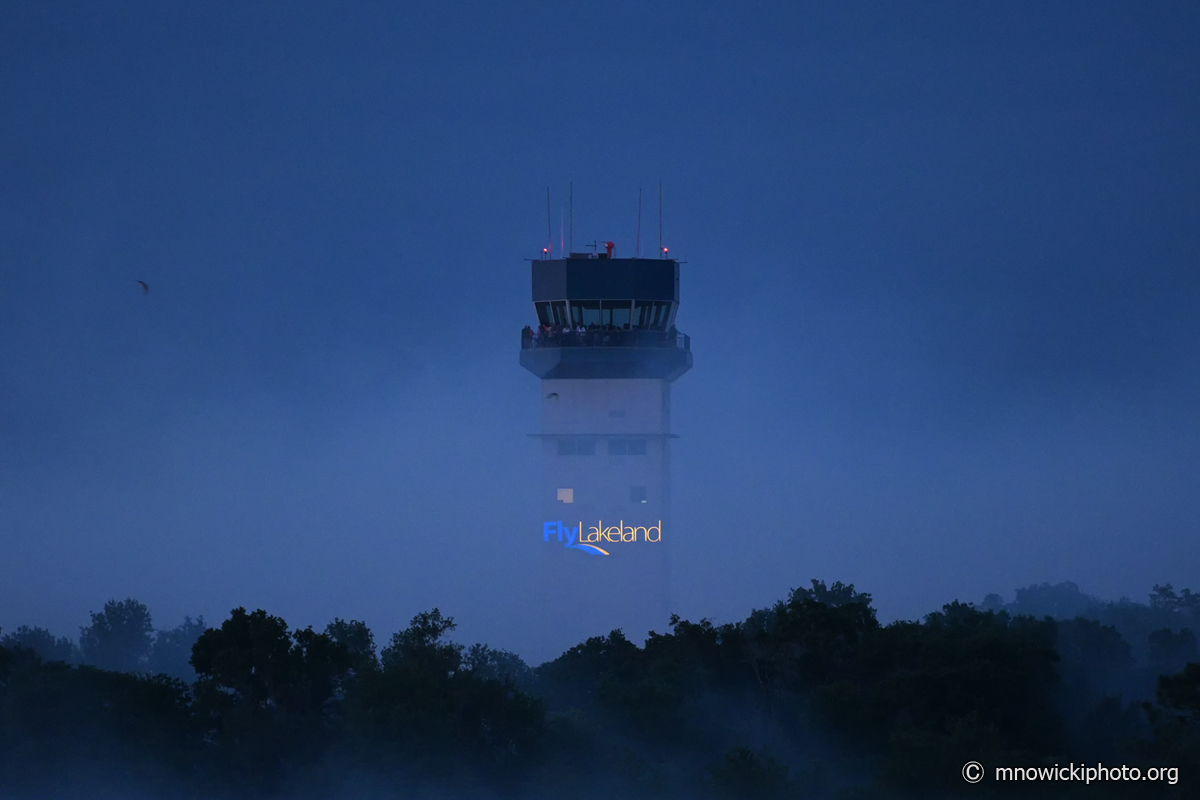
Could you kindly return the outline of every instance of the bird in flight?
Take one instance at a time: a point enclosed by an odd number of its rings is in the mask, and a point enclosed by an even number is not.
[[[136,281],[141,285],[144,294],[149,294],[149,287],[147,283],[141,280]]]

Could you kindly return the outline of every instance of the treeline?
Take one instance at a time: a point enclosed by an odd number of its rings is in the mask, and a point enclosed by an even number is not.
[[[1124,597],[1117,601],[1106,601],[1083,592],[1072,581],[1052,585],[1047,583],[1016,590],[1015,602],[1007,603],[997,594],[988,594],[979,606],[982,610],[1005,611],[1014,616],[1050,617],[1062,621],[1081,618],[1097,622],[1118,632],[1130,648],[1130,656],[1161,674],[1178,671],[1186,662],[1198,660],[1196,633],[1200,619],[1200,595],[1187,589],[1178,592],[1170,584],[1154,586],[1147,605]]]
[[[1075,612],[1106,612],[1106,605],[1057,606],[1048,613],[1012,613],[1079,594],[1071,584],[1022,590],[1013,605],[991,595],[979,607],[955,602],[917,622],[879,623],[869,595],[847,585],[815,581],[772,606],[726,626],[671,618],[669,630],[637,646],[618,631],[580,643],[552,661],[532,669],[513,653],[452,642],[453,621],[436,610],[420,614],[380,646],[365,623],[336,619],[323,630],[295,629],[265,611],[237,609],[216,629],[188,619],[180,628],[154,632],[148,610],[134,600],[108,603],[74,643],[28,627],[0,638],[0,796],[262,797],[266,796],[855,798],[992,796],[1193,797],[1200,782],[1200,666],[1193,633],[1200,618],[1194,594],[1157,586],[1149,604],[1118,602],[1123,627]],[[992,767],[1081,763],[1177,768],[1176,781],[1065,783],[964,783],[960,769],[970,760]],[[1122,632],[1144,634],[1147,641],[1128,642]]]
[[[167,675],[188,682],[195,680],[196,675],[190,663],[193,645],[206,628],[202,615],[195,620],[187,616],[178,627],[154,631],[150,610],[143,604],[131,598],[124,601],[110,600],[99,613],[90,612],[91,624],[81,628],[78,643],[66,637],[56,637],[47,630],[39,627],[20,626],[13,632],[0,637],[0,646],[12,650],[32,650],[45,662],[60,662],[73,665],[83,664],[111,671]]]

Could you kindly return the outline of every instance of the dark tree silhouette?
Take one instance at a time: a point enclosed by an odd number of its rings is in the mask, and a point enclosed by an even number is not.
[[[316,634],[310,629],[290,633],[286,622],[260,609],[248,614],[244,608],[236,608],[220,627],[206,630],[193,646],[191,662],[202,683],[230,693],[241,708],[275,714],[310,711],[321,706],[332,695],[334,678],[349,668],[349,658],[345,649],[323,634]]]
[[[195,637],[190,660],[198,677],[194,683],[44,660],[39,653],[69,653],[68,644],[39,629],[23,628],[0,639],[0,797],[87,796],[159,796],[239,798],[346,796],[365,786],[373,796],[811,798],[960,796],[962,763],[1038,765],[1063,761],[1063,754],[1179,768],[1183,781],[1135,787],[1129,796],[1190,797],[1186,776],[1200,774],[1200,662],[1157,679],[1157,704],[1121,700],[1130,682],[1155,682],[1150,665],[1136,662],[1121,627],[1088,618],[1038,619],[952,603],[920,620],[879,624],[869,596],[848,584],[813,581],[775,604],[727,625],[671,618],[669,633],[651,634],[642,647],[617,631],[587,640],[532,671],[514,653],[450,641],[455,622],[437,609],[416,614],[376,658],[374,634],[361,622],[336,619],[323,630],[295,629],[263,610],[234,609],[224,623]],[[89,651],[124,667],[143,661],[150,614],[134,601],[109,604],[86,631]],[[1187,621],[1190,611],[1160,599],[1156,607],[1124,601],[1097,606],[1138,631],[1154,620]],[[1161,667],[1191,656],[1196,646],[1187,628],[1153,627],[1148,650]],[[182,627],[160,633],[146,663],[159,664],[203,627],[187,619]],[[1192,596],[1160,586],[1159,598]]]
[[[1159,678],[1158,701],[1165,707],[1188,717],[1195,723],[1200,724],[1200,663],[1189,663],[1181,673]]]
[[[1150,600],[1151,607],[1158,608],[1174,613],[1183,613],[1200,620],[1200,593],[1195,593],[1188,589],[1184,589],[1177,593],[1171,584],[1154,585]]]
[[[1047,583],[1016,589],[1016,602],[1006,609],[1016,616],[1052,617],[1056,619],[1070,619],[1080,616],[1087,616],[1103,605],[1101,600],[1091,595],[1083,593],[1075,583],[1069,581],[1052,585]]]
[[[1197,638],[1190,629],[1185,628],[1177,632],[1167,629],[1160,629],[1148,635],[1149,654],[1148,658],[1151,665],[1158,674],[1163,675],[1180,672],[1190,662],[1200,662],[1200,653],[1197,649]]]
[[[462,666],[478,677],[491,680],[507,680],[522,688],[529,688],[533,679],[533,673],[529,666],[516,654],[503,650],[494,649],[482,644],[473,644],[465,652]]]
[[[197,617],[194,621],[189,617],[185,617],[183,623],[174,628],[156,631],[147,664],[147,671],[153,674],[162,674],[191,683],[198,677],[190,663],[192,647],[206,628],[203,617]]]
[[[22,625],[14,632],[0,637],[0,646],[14,650],[23,648],[34,651],[45,662],[61,662],[76,664],[82,662],[78,647],[66,637],[56,638],[48,630],[38,627],[31,627]]]
[[[1127,686],[1136,664],[1130,647],[1115,627],[1080,617],[1058,623],[1056,648],[1061,660],[1061,674],[1070,685],[1077,685],[1080,691],[1103,694],[1117,694]]]
[[[429,612],[423,612],[414,617],[408,628],[393,635],[388,646],[381,652],[384,668],[409,668],[433,675],[445,676],[454,673],[461,665],[463,646],[444,640],[445,635],[456,628],[452,617],[445,617],[435,608]]]
[[[152,646],[152,619],[147,606],[129,597],[123,601],[109,600],[100,613],[90,613],[92,625],[81,628],[80,647],[84,662],[102,669],[125,672],[144,672]]]
[[[379,667],[374,636],[365,623],[358,621],[346,621],[336,617],[325,629],[325,634],[337,643],[345,648],[353,669],[359,673],[375,670]]]

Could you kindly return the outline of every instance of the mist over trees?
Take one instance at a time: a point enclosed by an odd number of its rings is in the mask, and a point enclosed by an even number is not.
[[[184,621],[175,628],[156,631],[146,662],[146,671],[152,674],[163,674],[189,682],[196,679],[196,675],[191,663],[193,646],[206,629],[203,617],[198,617],[193,621],[190,616],[185,616]]]
[[[848,584],[815,582],[728,625],[671,618],[667,633],[651,633],[641,647],[619,630],[585,640],[548,663],[532,668],[511,652],[453,642],[454,619],[432,608],[377,646],[375,634],[362,621],[335,619],[322,630],[295,628],[264,610],[236,609],[215,629],[199,619],[156,632],[148,608],[134,600],[111,601],[81,630],[78,644],[25,625],[0,637],[0,796],[27,797],[137,793],[141,796],[300,797],[388,794],[449,797],[846,798],[987,796],[1190,797],[1200,772],[1200,667],[1194,631],[1200,619],[1195,593],[1156,585],[1148,603],[1099,601],[1070,584],[1022,588],[1011,604],[992,594],[979,605],[953,602],[919,620],[880,625],[870,595]],[[974,760],[989,766],[1045,766],[1082,762],[1178,769],[1177,779],[1097,785],[987,781],[970,787],[961,779],[962,764]]]
[[[118,602],[114,600],[107,602],[100,613],[90,613],[92,624],[80,630],[80,649],[85,663],[107,670],[126,672],[140,672],[145,671],[153,641],[153,630],[151,616],[146,606],[132,599]]]
[[[1114,601],[1106,601],[1084,593],[1072,581],[1056,584],[1039,584],[1016,590],[1015,602],[1007,603],[997,594],[988,594],[979,607],[984,610],[1005,611],[1014,616],[1051,617],[1059,621],[1080,618],[1092,620],[1114,628],[1130,646],[1134,655],[1141,661],[1153,657],[1152,633],[1162,643],[1155,652],[1159,657],[1176,658],[1176,653],[1187,655],[1187,641],[1194,641],[1193,632],[1185,633],[1177,645],[1172,644],[1185,627],[1196,628],[1200,621],[1200,596],[1187,589],[1177,592],[1170,584],[1154,586],[1147,605],[1125,598]],[[1192,649],[1189,660],[1196,660],[1198,654]],[[1176,646],[1184,649],[1175,651]]]
[[[33,651],[42,660],[48,662],[63,662],[71,664],[81,663],[82,657],[77,645],[65,637],[56,638],[47,629],[22,625],[14,632],[0,637],[0,646],[12,650],[23,649]]]

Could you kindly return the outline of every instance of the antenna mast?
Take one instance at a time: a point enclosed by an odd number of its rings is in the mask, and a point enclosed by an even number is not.
[[[550,188],[547,186],[547,203],[548,241],[546,251],[546,258],[549,259],[552,257],[552,221],[550,195]]]
[[[639,186],[638,214],[637,223],[636,252],[635,257],[640,257],[640,237],[641,221],[642,199],[642,190]]]
[[[573,182],[569,182],[569,239],[568,237],[569,250],[573,250]]]
[[[660,181],[659,190],[659,258],[661,259],[663,256],[663,201],[662,185]]]

